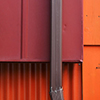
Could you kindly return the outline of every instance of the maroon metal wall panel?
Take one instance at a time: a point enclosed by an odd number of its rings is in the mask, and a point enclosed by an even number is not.
[[[51,100],[49,95],[50,83],[50,64],[48,63],[0,63],[0,100]],[[74,64],[70,63],[64,63],[63,66],[63,73],[62,77],[63,81],[63,86],[64,100],[82,100],[82,87],[81,83],[82,79],[81,71],[81,65],[77,64],[79,63]]]
[[[51,1],[49,0],[45,0],[41,2],[41,0],[38,1],[34,0],[23,0],[23,2],[20,0],[8,0],[10,1],[4,0],[6,1],[1,0],[0,3],[0,50],[0,60],[3,61],[7,60],[8,61],[39,61],[37,62],[44,61],[50,61],[50,37],[51,29],[50,25],[51,19]],[[62,25],[63,29],[62,34],[62,59],[64,62],[73,61],[81,61],[82,59],[82,0],[63,0],[63,6],[62,4],[63,9],[62,13],[63,17],[62,19],[63,21]]]
[[[82,37],[83,31],[83,25],[82,21],[83,23],[82,14],[83,16],[82,11],[83,13],[82,8],[82,0],[63,0],[63,11],[62,15],[63,13],[62,19],[63,21],[62,26],[63,24],[62,28],[63,26],[62,33],[63,33],[62,38],[63,39],[62,42],[62,53],[63,61],[82,61],[83,57],[83,35]]]
[[[23,29],[26,31],[23,31],[23,34],[25,38],[23,41],[24,45],[23,46],[23,57],[25,60],[25,58],[29,60],[38,61],[49,61],[50,59],[50,24],[51,16],[50,11],[51,7],[50,7],[51,5],[50,0],[43,0],[45,1],[37,0],[25,0],[24,3],[23,11],[24,9],[23,16]]]
[[[50,34],[51,32],[50,25],[51,13],[50,15],[51,4],[51,0],[43,0],[45,1],[37,0],[24,0],[23,15],[23,37],[24,35],[23,44],[23,59],[26,59],[36,61],[50,61]],[[62,47],[63,51],[62,53],[63,61],[80,61],[83,59],[82,54],[82,17],[82,0],[63,0],[63,6],[62,4],[63,9],[62,14],[63,16],[62,20],[63,18],[62,28],[63,26],[62,37],[62,42],[63,46]]]
[[[0,0],[0,60],[11,60],[18,59],[20,58],[21,44],[21,0]]]

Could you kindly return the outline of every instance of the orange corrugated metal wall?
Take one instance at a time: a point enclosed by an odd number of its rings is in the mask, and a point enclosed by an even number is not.
[[[50,64],[48,63],[0,63],[0,100],[50,100],[49,92],[50,86]],[[82,100],[82,91],[81,80],[81,64],[75,63],[63,63],[63,84],[64,96],[64,100]]]

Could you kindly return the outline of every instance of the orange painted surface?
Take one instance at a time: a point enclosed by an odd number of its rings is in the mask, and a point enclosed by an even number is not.
[[[76,64],[78,63],[74,64],[70,63],[69,65],[69,63],[65,63],[63,66],[63,89],[64,93],[63,91],[64,96],[64,100],[82,100],[82,86],[81,81],[82,83],[82,78],[81,75],[82,77],[81,72],[81,65]]]
[[[83,69],[83,100],[100,100],[100,46],[84,46],[84,54]],[[97,67],[98,69],[95,68]]]
[[[50,64],[48,63],[0,63],[0,100],[51,100],[49,95],[50,83]],[[63,90],[64,96],[64,100],[81,100],[82,96],[81,77],[81,65],[68,63],[64,63],[63,66],[63,86],[64,92]]]
[[[84,16],[84,22],[83,20],[84,24],[83,28],[84,36],[84,46],[83,63],[82,69],[83,85],[83,100],[100,100],[100,0],[83,0],[83,3],[84,7],[83,5],[84,10],[83,8]]]
[[[100,45],[100,0],[83,0],[83,4],[84,4],[83,8],[85,9],[83,9],[84,15],[84,28],[83,26],[84,34],[84,45]]]

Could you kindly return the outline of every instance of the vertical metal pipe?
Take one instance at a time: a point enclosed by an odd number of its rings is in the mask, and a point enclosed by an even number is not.
[[[63,100],[62,84],[62,0],[52,0],[52,8],[51,6],[52,10],[52,19],[51,26],[52,24],[51,31],[51,92],[50,90],[51,95],[51,99],[54,100]]]

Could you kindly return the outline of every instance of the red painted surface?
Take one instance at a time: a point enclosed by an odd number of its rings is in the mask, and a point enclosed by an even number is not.
[[[51,0],[45,0],[41,2],[41,0],[23,0],[23,2],[20,0],[11,0],[8,2],[7,0],[5,1],[1,0],[0,3],[0,15],[1,13],[0,21],[1,25],[0,30],[0,61],[32,61],[39,62],[43,61],[45,62],[50,61],[50,26],[51,16],[50,12],[51,6]],[[83,59],[82,55],[82,45],[83,47],[82,40],[82,0],[63,0],[62,18],[63,22],[62,23],[62,58],[63,62],[77,62],[82,60]]]
[[[51,100],[49,95],[50,83],[50,64],[48,63],[0,63],[0,100]],[[82,100],[82,90],[81,83],[82,79],[81,74],[81,64],[79,67],[78,63],[72,64],[67,63],[63,64],[63,73],[62,77],[63,81],[63,86],[64,100]]]
[[[50,10],[51,0],[44,0],[42,3],[41,0],[35,1],[37,0],[25,0],[24,3],[25,7],[24,5],[23,11],[24,9],[23,16],[24,14],[23,25],[23,36],[25,37],[23,41],[23,59],[31,60],[36,61],[50,61],[50,17],[51,19]],[[63,5],[62,16],[63,21],[62,30],[62,50],[63,48],[62,57],[63,61],[79,61],[83,59],[82,54],[82,17],[82,0],[63,0]]]
[[[16,59],[20,59],[21,43],[21,0],[0,0],[0,60],[9,60],[14,59],[12,60]]]
[[[30,60],[37,61],[45,61],[50,60],[50,23],[51,19],[50,21],[51,16],[50,11],[51,7],[50,9],[51,4],[50,2],[52,1],[48,0],[43,0],[45,1],[37,0],[25,0],[24,3],[23,11],[24,9],[23,16],[24,20],[23,21],[24,25],[23,23],[23,29],[25,29],[25,32],[24,30],[23,35],[25,38],[23,42],[24,43],[23,48],[23,58]]]
[[[78,61],[83,59],[83,38],[82,33],[83,35],[83,28],[82,30],[83,26],[82,21],[83,21],[82,16],[82,0],[63,0],[62,3],[63,1],[62,9],[63,7],[62,12],[62,22],[63,20],[62,25],[62,55],[63,61]]]

